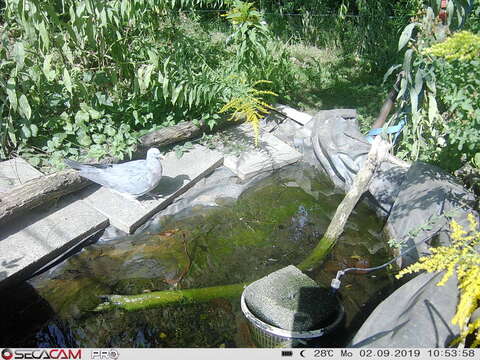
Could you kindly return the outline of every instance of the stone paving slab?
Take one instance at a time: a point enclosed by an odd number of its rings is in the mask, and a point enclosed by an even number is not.
[[[110,219],[111,225],[127,233],[132,233],[152,215],[166,207],[179,195],[184,192],[223,163],[223,155],[216,151],[210,150],[203,146],[197,145],[192,150],[184,154],[179,160],[173,152],[168,153],[162,163],[163,167],[163,175],[158,187],[152,192],[158,197],[154,199],[146,195],[138,199],[131,198],[103,187],[89,187],[80,194],[88,204]]]
[[[23,159],[19,157],[13,159],[1,162],[0,163],[0,193],[9,191],[9,190],[30,180],[39,177],[43,175],[40,171],[36,169]]]
[[[299,111],[286,105],[278,104],[275,107],[276,110],[282,113],[291,119],[302,125],[304,125],[309,122],[312,118],[312,115]]]
[[[0,287],[10,282],[24,280],[40,268],[61,254],[108,225],[108,219],[82,201],[75,201],[77,198],[70,197],[59,201],[50,209],[37,209],[30,211],[28,215],[17,219],[2,227],[0,234]]]
[[[270,133],[265,133],[260,138],[258,148],[248,150],[240,155],[225,155],[224,165],[236,174],[240,179],[244,180],[262,172],[274,170],[290,164],[294,163],[302,158],[302,154]]]

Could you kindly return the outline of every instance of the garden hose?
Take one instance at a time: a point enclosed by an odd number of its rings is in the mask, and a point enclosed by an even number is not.
[[[424,239],[417,243],[411,246],[389,261],[381,265],[375,267],[367,268],[358,268],[354,267],[341,270],[338,271],[335,278],[332,279],[330,287],[332,292],[336,292],[340,288],[341,282],[340,278],[348,272],[355,271],[361,271],[362,275],[374,271],[384,268],[389,265],[415,248],[419,245],[431,239],[438,234],[441,230],[439,229]]]

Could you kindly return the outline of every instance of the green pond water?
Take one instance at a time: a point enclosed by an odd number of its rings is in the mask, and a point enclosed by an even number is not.
[[[74,346],[89,347],[248,347],[253,346],[246,321],[241,313],[239,299],[216,299],[203,304],[170,306],[128,313],[118,310],[102,313],[92,311],[101,301],[99,296],[106,294],[135,294],[160,290],[205,287],[253,281],[285,266],[300,263],[310,252],[326,229],[343,195],[333,193],[329,181],[309,167],[294,166],[285,168],[262,180],[243,194],[238,201],[219,201],[222,205],[214,208],[196,207],[177,216],[162,217],[156,225],[160,232],[128,236],[91,245],[49,271],[1,294],[0,302],[2,321],[0,328],[0,347]],[[347,267],[366,267],[380,265],[390,258],[390,252],[381,233],[382,221],[362,202],[354,209],[344,233],[323,265],[309,275],[320,284],[327,286],[338,270]],[[377,304],[398,286],[387,269],[368,274],[353,274],[344,277],[340,291],[346,311],[345,324],[325,346],[344,346]]]

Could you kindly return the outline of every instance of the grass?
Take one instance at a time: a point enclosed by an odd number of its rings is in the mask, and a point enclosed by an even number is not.
[[[313,35],[308,39],[305,33],[308,29],[300,23],[291,24],[292,21],[299,22],[297,18],[284,17],[277,19],[271,15],[267,20],[275,35],[276,41],[287,45],[296,76],[296,83],[288,94],[279,93],[280,101],[285,101],[289,105],[312,114],[319,110],[337,108],[353,108],[357,109],[360,126],[364,132],[370,127],[376,117],[387,95],[387,87],[382,83],[383,77],[383,72],[372,72],[369,65],[352,49],[353,45],[349,43],[349,49],[342,47],[339,35],[333,29],[335,23],[322,19],[318,19],[313,30]],[[209,21],[201,21],[202,26],[216,38],[225,39],[225,31],[224,24],[214,17]],[[278,88],[272,90],[278,93]]]
[[[312,114],[319,110],[337,108],[354,108],[358,110],[360,126],[364,131],[370,127],[377,115],[386,97],[387,92],[380,75],[370,72],[357,56],[347,54],[340,48],[333,45],[323,48],[301,44],[296,44],[289,47],[297,68],[299,85],[296,92],[290,95],[291,101],[290,105]]]

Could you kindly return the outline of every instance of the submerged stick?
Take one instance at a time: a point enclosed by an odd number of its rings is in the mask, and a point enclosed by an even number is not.
[[[338,207],[324,235],[310,255],[297,266],[300,270],[305,271],[310,270],[318,265],[330,251],[335,244],[337,240],[343,232],[347,221],[351,213],[361,196],[368,190],[368,186],[376,169],[387,156],[390,145],[384,141],[379,136],[375,138],[366,160],[362,167],[356,175],[352,186]]]
[[[135,295],[105,295],[106,301],[98,305],[93,311],[106,311],[116,309],[122,309],[128,311],[134,311],[175,304],[188,304],[206,302],[216,298],[231,298],[240,296],[244,288],[249,283],[238,283],[238,284],[218,286],[203,288],[176,290],[167,290]]]

